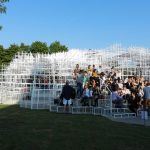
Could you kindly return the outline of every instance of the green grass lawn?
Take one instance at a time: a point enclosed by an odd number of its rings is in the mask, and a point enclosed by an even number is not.
[[[113,122],[105,118],[99,116],[85,115],[81,115],[61,114],[51,113],[47,110],[31,110],[20,108],[16,105],[12,106],[0,105],[0,150],[150,150],[150,127],[147,127],[135,125],[130,125],[121,123]]]

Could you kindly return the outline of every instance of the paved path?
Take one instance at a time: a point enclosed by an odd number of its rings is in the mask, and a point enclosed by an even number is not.
[[[120,122],[131,124],[135,124],[139,125],[150,126],[150,116],[149,116],[148,120],[144,120],[140,118],[142,117],[130,118],[109,118],[113,121]]]

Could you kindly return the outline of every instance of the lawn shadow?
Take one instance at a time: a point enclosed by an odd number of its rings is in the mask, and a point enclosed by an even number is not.
[[[17,105],[0,105],[0,150],[28,150],[32,149],[41,150],[50,150],[48,149],[57,150],[81,150],[79,149],[86,150],[109,150],[107,149],[122,150],[132,149],[141,150],[145,150],[150,148],[150,127],[139,126],[121,123],[115,122],[112,121],[103,117],[90,115],[73,115],[52,113],[47,110],[33,110],[21,108]]]

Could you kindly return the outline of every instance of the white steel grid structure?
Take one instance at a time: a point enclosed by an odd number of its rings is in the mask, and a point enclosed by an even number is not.
[[[54,99],[59,97],[63,86],[68,79],[72,85],[75,86],[75,82],[73,78],[73,71],[77,63],[83,69],[87,69],[87,66],[95,64],[97,68],[100,64],[102,67],[102,71],[111,71],[113,65],[115,69],[120,70],[122,78],[124,79],[128,76],[134,75],[143,76],[145,79],[150,80],[150,49],[135,47],[124,48],[119,45],[115,45],[108,48],[99,50],[79,50],[75,49],[65,53],[49,54],[40,54],[22,53],[18,53],[10,64],[9,66],[4,66],[0,73],[0,103],[7,104],[14,104],[19,103],[21,107],[24,107],[34,109],[47,109],[51,106],[54,106]],[[110,111],[112,106],[110,101]]]

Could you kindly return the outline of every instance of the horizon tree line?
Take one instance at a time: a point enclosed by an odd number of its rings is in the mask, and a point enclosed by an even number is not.
[[[44,53],[45,55],[45,53],[49,54],[61,52],[66,52],[68,51],[68,47],[64,45],[63,45],[58,41],[52,42],[48,47],[47,43],[39,41],[37,41],[33,42],[31,45],[27,45],[23,43],[19,44],[21,45],[15,44],[11,44],[8,48],[4,48],[4,46],[2,45],[0,45],[0,69],[2,66],[2,64],[7,65],[12,61],[16,53],[17,54],[18,52],[33,53],[42,53],[40,54]]]

